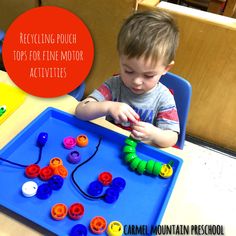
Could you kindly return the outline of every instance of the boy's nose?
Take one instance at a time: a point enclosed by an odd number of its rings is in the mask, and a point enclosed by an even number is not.
[[[141,85],[142,83],[142,78],[140,77],[135,77],[133,80],[133,84],[136,85]]]

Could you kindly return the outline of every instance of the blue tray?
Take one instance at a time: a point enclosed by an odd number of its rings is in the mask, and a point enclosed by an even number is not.
[[[138,144],[137,153],[140,158],[146,160],[153,159],[163,163],[174,162],[173,168],[174,173],[170,179],[145,175],[141,175],[131,170],[124,162],[122,156],[122,150],[126,137],[122,135],[89,122],[82,121],[69,114],[53,108],[48,108],[43,112],[24,129],[10,142],[0,151],[0,157],[23,164],[28,165],[35,162],[37,159],[39,150],[35,143],[40,132],[48,132],[48,140],[43,149],[42,158],[39,164],[42,167],[47,166],[51,158],[56,157],[62,158],[65,167],[68,169],[69,175],[65,180],[62,189],[58,191],[53,191],[52,195],[46,200],[38,199],[36,196],[29,198],[24,197],[21,192],[21,187],[23,183],[30,180],[24,174],[24,168],[14,166],[10,164],[0,161],[0,184],[1,188],[0,195],[0,204],[35,223],[58,235],[68,235],[73,226],[80,223],[88,226],[91,219],[95,216],[102,216],[106,219],[108,223],[115,220],[119,221],[127,228],[131,225],[140,226],[145,225],[148,229],[153,226],[159,225],[162,218],[182,164],[182,159],[145,144],[141,143]],[[86,134],[89,139],[89,145],[85,147],[81,148],[77,146],[73,149],[80,152],[83,161],[90,157],[94,153],[100,137],[102,138],[101,144],[95,156],[87,163],[79,168],[75,174],[75,178],[79,186],[86,192],[89,183],[95,180],[101,172],[107,171],[112,173],[113,177],[123,177],[126,181],[126,187],[120,195],[119,199],[114,204],[109,204],[101,200],[88,200],[79,192],[73,183],[70,175],[76,166],[67,161],[67,157],[70,152],[70,150],[64,148],[61,141],[68,136],[76,137],[81,134]],[[51,206],[59,202],[65,204],[69,207],[73,203],[78,202],[84,205],[85,213],[81,219],[76,221],[67,217],[61,221],[57,221],[51,218],[50,213]],[[39,185],[44,182],[38,178],[34,179]],[[89,231],[89,235],[93,234]]]

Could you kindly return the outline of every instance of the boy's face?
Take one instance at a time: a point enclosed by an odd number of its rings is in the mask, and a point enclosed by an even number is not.
[[[163,61],[159,61],[155,64],[150,60],[144,61],[146,60],[142,57],[138,58],[129,58],[125,55],[121,55],[120,58],[121,76],[122,80],[126,87],[130,89],[134,94],[143,94],[149,91],[155,87],[159,81],[161,76],[167,72],[170,68],[171,64],[168,66],[164,66],[162,62]]]

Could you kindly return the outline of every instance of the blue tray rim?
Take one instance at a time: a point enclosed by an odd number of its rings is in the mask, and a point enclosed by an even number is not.
[[[26,132],[31,129],[31,125],[38,122],[39,120],[40,122],[42,118],[50,117],[53,113],[59,113],[71,118],[79,120],[79,122],[86,123],[90,125],[95,127],[99,127],[99,129],[104,129],[108,132],[116,135],[125,140],[127,136],[124,135],[116,132],[105,127],[103,127],[89,121],[84,121],[80,120],[73,115],[61,110],[52,107],[48,107],[34,119],[24,128],[10,141],[0,150],[0,155],[6,151],[14,142]],[[166,196],[163,204],[156,220],[153,225],[158,225],[160,224],[173,190],[173,188],[176,182],[181,168],[183,163],[183,160],[179,157],[172,154],[159,149],[150,145],[144,143],[140,143],[141,147],[157,151],[178,161],[179,163],[178,167],[175,171],[175,174],[173,178]],[[26,214],[16,207],[15,206],[12,210],[12,205],[7,202],[3,201],[0,198],[0,205],[21,216],[45,229],[50,231],[53,233],[60,233],[55,231],[54,227],[47,226],[47,227],[43,226],[42,224],[38,224],[36,215],[29,218]],[[61,232],[60,235],[62,235]]]

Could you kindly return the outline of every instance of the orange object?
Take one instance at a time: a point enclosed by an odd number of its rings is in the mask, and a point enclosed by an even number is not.
[[[61,203],[59,203],[55,204],[53,207],[52,205],[51,211],[51,215],[53,219],[57,220],[61,220],[65,218],[67,214],[67,206],[65,204]]]
[[[87,146],[88,144],[88,137],[86,135],[82,134],[82,135],[77,136],[76,141],[77,139],[77,145],[81,147]]]
[[[90,222],[90,227],[92,232],[96,234],[100,234],[104,232],[105,231],[107,227],[107,223],[105,219],[104,218],[100,216],[97,216],[93,218]]]
[[[49,164],[51,168],[52,167],[54,169],[61,165],[63,165],[63,163],[62,159],[59,158],[59,157],[55,157],[51,159]]]
[[[64,178],[68,176],[68,172],[66,168],[62,165],[59,165],[61,166],[57,166],[54,170],[54,174],[57,175],[59,175]]]

